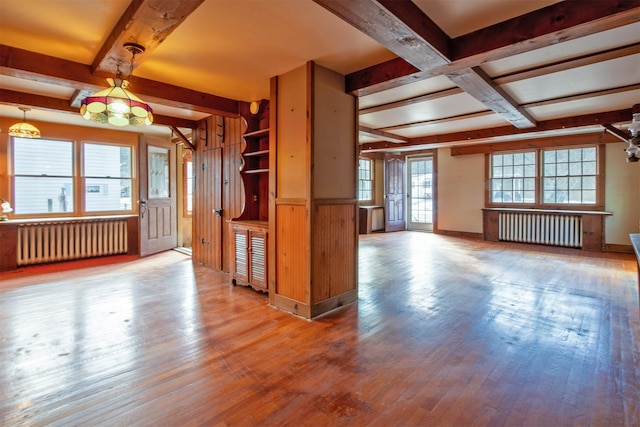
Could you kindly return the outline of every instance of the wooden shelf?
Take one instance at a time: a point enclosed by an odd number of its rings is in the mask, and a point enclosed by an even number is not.
[[[246,119],[246,131],[242,136],[243,140],[241,145],[239,154],[241,162],[239,169],[240,176],[244,190],[244,201],[242,211],[234,220],[267,221],[268,217],[269,166],[270,156],[269,103],[263,103],[259,113],[250,115]]]
[[[257,138],[261,137],[266,136],[269,134],[269,128],[265,128],[267,129],[261,129],[254,131],[245,133],[243,136],[245,139],[248,138]]]
[[[245,157],[260,156],[266,156],[269,154],[269,150],[261,150],[259,151],[247,152],[243,153],[244,158]]]

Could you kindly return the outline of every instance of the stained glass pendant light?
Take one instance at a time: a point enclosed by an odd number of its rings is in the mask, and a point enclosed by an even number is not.
[[[25,107],[17,107],[23,111],[23,121],[19,123],[14,124],[9,128],[8,133],[11,136],[25,138],[40,138],[41,134],[39,129],[29,123],[26,122],[26,111],[30,111],[30,109]]]
[[[117,126],[142,126],[152,124],[153,120],[152,108],[134,94],[128,91],[129,81],[123,78],[120,69],[120,61],[117,66],[116,77],[106,79],[110,87],[87,97],[81,103],[80,113],[85,119],[101,123],[107,123]],[[135,55],[144,52],[144,47],[134,43],[127,43],[123,46],[132,54],[130,65],[129,79],[133,71]]]

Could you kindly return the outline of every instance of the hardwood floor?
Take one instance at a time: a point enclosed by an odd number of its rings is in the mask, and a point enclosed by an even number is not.
[[[265,295],[244,287],[231,287],[227,276],[192,263],[189,256],[173,251],[146,258],[70,270],[49,267],[2,274],[0,281],[0,423],[7,426],[333,426],[489,426],[640,425],[640,330],[636,261],[632,255],[587,253],[510,244],[496,244],[414,232],[365,235],[360,239],[359,301],[310,322],[270,307]]]

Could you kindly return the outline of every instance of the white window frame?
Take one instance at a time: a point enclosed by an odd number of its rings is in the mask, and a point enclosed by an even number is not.
[[[371,159],[359,157],[358,174],[358,198],[359,202],[372,202],[374,198],[374,161]],[[368,183],[369,188],[363,188],[363,183]],[[368,168],[362,168],[363,163],[368,164]]]
[[[14,210],[11,216],[16,219],[43,218],[95,216],[111,216],[133,214],[137,212],[135,201],[138,197],[137,178],[137,162],[136,147],[133,143],[121,142],[109,142],[97,140],[80,140],[57,138],[44,138],[36,140],[30,139],[23,143],[40,143],[48,141],[57,142],[66,142],[72,145],[71,155],[72,169],[72,175],[68,177],[71,181],[72,194],[65,194],[65,202],[71,204],[66,211],[57,210],[53,212],[21,212],[19,197],[16,204],[16,179],[27,175],[21,174],[16,174],[15,146],[17,137],[11,137],[10,148],[8,157],[10,176],[10,190],[12,203]],[[130,174],[131,186],[131,205],[128,209],[108,210],[86,210],[87,195],[84,193],[89,189],[95,193],[96,189],[101,183],[94,182],[87,184],[87,179],[97,178],[93,176],[85,176],[84,169],[84,149],[86,144],[119,146],[129,148],[131,155],[130,164],[131,170]],[[63,203],[62,196],[58,195],[53,203]],[[35,177],[47,177],[45,170],[41,174],[31,175]],[[121,177],[105,177],[105,179],[121,179]],[[100,190],[103,191],[103,185]]]
[[[604,162],[604,147],[600,144],[586,144],[584,145],[549,147],[522,150],[504,151],[487,154],[487,205],[491,207],[549,209],[578,210],[604,210],[604,188],[602,184],[602,173]],[[574,200],[560,201],[556,200],[552,202],[544,200],[545,166],[545,153],[564,151],[580,150],[595,149],[595,160],[582,160],[574,162],[584,168],[584,163],[589,163],[589,170],[587,174],[576,174],[560,175],[564,180],[564,176],[588,181],[588,191],[594,191],[593,202],[578,202]],[[535,176],[534,197],[526,200],[497,200],[495,192],[501,191],[495,184],[494,179],[509,179],[494,176],[494,160],[496,156],[523,153],[535,153]],[[508,187],[507,191],[514,191]],[[549,175],[545,178],[554,178]],[[526,190],[531,191],[529,186]],[[595,162],[595,166],[591,163]]]

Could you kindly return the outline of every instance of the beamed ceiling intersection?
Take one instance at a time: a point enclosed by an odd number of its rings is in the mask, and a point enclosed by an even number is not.
[[[590,91],[520,104],[504,89],[504,85],[618,58],[640,54],[640,41],[622,46],[492,77],[481,68],[483,64],[635,23],[640,20],[640,0],[602,0],[596,1],[566,0],[458,37],[450,37],[414,3],[408,0],[312,0],[396,54],[397,58],[348,74],[345,79],[346,90],[358,96],[366,96],[394,89],[435,77],[446,76],[456,87],[360,109],[361,117],[396,109],[409,108],[417,104],[465,93],[484,106],[484,110],[431,119],[408,121],[390,126],[359,126],[360,133],[378,138],[378,142],[362,144],[364,150],[408,149],[483,140],[511,135],[528,135],[579,126],[607,125],[629,121],[632,107],[590,114],[540,121],[530,114],[529,109],[588,97],[638,91],[640,84],[624,84],[598,91]],[[138,64],[153,54],[154,50],[205,0],[160,1],[156,0],[133,0],[109,35],[90,66],[6,45],[0,45],[0,71],[4,75],[76,89],[74,95],[67,100],[0,88],[1,103],[26,105],[42,109],[76,113],[81,98],[104,87],[104,78],[113,75],[118,61],[126,62],[128,54],[123,47],[124,42],[134,42],[144,46],[147,50],[135,60]],[[147,101],[176,108],[211,114],[238,116],[244,102],[135,76],[135,93]],[[480,117],[494,114],[501,116],[508,124],[489,128],[417,137],[403,136],[395,132],[419,126]],[[156,114],[154,123],[175,128],[196,128],[196,121]]]

